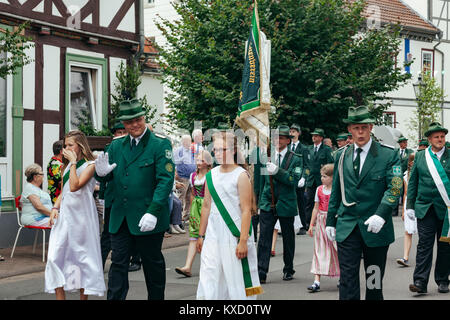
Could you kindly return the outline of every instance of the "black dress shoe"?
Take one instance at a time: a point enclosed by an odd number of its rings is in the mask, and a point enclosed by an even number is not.
[[[441,293],[448,293],[449,291],[449,284],[447,283],[440,283],[438,287],[438,292]]]
[[[427,289],[426,288],[421,282],[417,281],[415,281],[414,284],[410,284],[409,288],[411,292],[414,292],[419,294],[423,294],[427,293]]]
[[[130,263],[128,271],[131,272],[137,271],[141,269],[141,265],[136,263]]]
[[[306,235],[306,230],[302,228],[297,232],[297,235]]]
[[[284,273],[283,276],[283,280],[288,281],[292,280],[293,278],[293,274],[289,273]]]

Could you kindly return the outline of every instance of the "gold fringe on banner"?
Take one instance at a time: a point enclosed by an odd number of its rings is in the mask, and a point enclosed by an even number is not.
[[[257,286],[259,287],[253,287],[244,289],[246,290],[246,296],[249,296],[256,295],[264,293],[264,291],[261,286]]]

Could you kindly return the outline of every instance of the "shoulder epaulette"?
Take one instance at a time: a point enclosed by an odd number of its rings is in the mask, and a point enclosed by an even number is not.
[[[381,146],[389,148],[393,150],[396,148],[394,147],[393,146],[381,143],[380,144]]]
[[[168,139],[168,137],[161,133],[157,132],[153,132],[155,136],[159,138]]]
[[[116,140],[126,137],[126,135],[122,135],[122,136],[113,137],[112,141],[113,140]]]

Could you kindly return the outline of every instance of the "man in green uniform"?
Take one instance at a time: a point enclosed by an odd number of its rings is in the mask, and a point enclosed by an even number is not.
[[[323,165],[335,162],[331,154],[332,150],[330,147],[322,143],[324,138],[324,133],[323,129],[317,128],[312,132],[312,139],[314,144],[310,147],[309,151],[308,160],[308,168],[309,170],[306,182],[306,223],[305,227],[308,231],[314,204],[314,199],[316,191],[316,188],[322,184],[321,179],[321,175],[320,170]]]
[[[114,185],[112,206],[110,216],[110,227],[112,251],[112,262],[109,274],[107,299],[112,300],[125,300],[128,290],[128,268],[133,240],[141,257],[149,299],[164,299],[165,281],[165,262],[161,250],[164,232],[169,226],[168,198],[174,184],[174,164],[172,160],[172,147],[170,141],[163,136],[152,132],[147,127],[145,121],[145,112],[140,102],[136,99],[121,102],[119,115],[118,119],[123,123],[128,135],[112,141],[107,153],[99,155],[96,161],[96,177],[100,180],[105,180]]]
[[[276,151],[273,155],[271,162],[267,162],[263,172],[264,185],[259,204],[260,212],[260,238],[258,244],[258,272],[261,283],[265,283],[269,269],[270,255],[274,227],[278,218],[279,220],[283,237],[283,259],[284,263],[283,274],[283,280],[292,280],[295,272],[293,268],[293,261],[295,250],[295,242],[294,219],[298,213],[296,189],[304,173],[302,172],[303,164],[303,157],[289,150],[288,146],[291,140],[289,132],[289,126],[279,126],[278,135],[273,137],[273,141]],[[271,190],[270,175],[273,180],[273,190]]]
[[[291,144],[287,147],[293,152],[302,155],[303,159],[303,172],[305,172],[305,177],[307,177],[306,172],[309,172],[308,167],[307,158],[308,160],[309,151],[308,147],[300,142],[299,138],[301,134],[301,130],[300,125],[296,124],[292,124],[290,128],[290,134],[292,137]],[[305,195],[305,184],[306,180],[304,177],[303,180],[299,181],[299,185],[296,190],[297,196],[297,203],[299,214],[300,219],[302,226],[296,235],[306,235],[306,228],[305,230],[306,222],[306,203],[304,193]]]
[[[338,149],[334,150],[332,153],[333,158],[336,159],[336,155],[338,152],[340,148],[345,147],[348,143],[347,144],[348,134],[346,133],[341,133],[336,137],[336,141],[337,143]]]
[[[441,196],[438,184],[443,185],[443,192],[447,193],[450,188],[450,152],[445,146],[445,136],[449,131],[438,123],[432,123],[425,134],[431,146],[423,151],[417,153],[411,170],[407,193],[406,214],[412,218],[416,217],[419,240],[417,247],[416,264],[413,276],[414,283],[410,285],[410,291],[422,294],[427,293],[427,286],[432,265],[433,250],[435,238],[440,239],[445,218],[448,214],[448,206]],[[437,241],[437,253],[434,276],[438,288],[438,292],[443,293],[449,292],[450,254],[450,244],[443,241]],[[438,170],[434,160],[439,164],[441,172],[436,171],[438,176],[432,174],[433,169]]]
[[[425,149],[429,146],[428,139],[424,138],[420,140],[418,146],[418,150],[416,151],[421,151]]]
[[[408,166],[409,156],[415,152],[411,149],[407,148],[408,139],[402,135],[401,135],[397,141],[398,145],[399,143],[399,147],[394,150],[399,153],[401,163],[402,173],[403,175],[405,171],[406,171]],[[398,216],[398,205],[393,211],[393,216]],[[403,203],[403,198],[401,195],[399,203]]]
[[[398,203],[398,199],[403,187],[399,155],[392,147],[383,145],[373,140],[370,135],[373,127],[374,120],[371,116],[366,106],[349,107],[348,118],[343,121],[348,124],[348,129],[354,140],[354,144],[340,150],[336,157],[332,191],[330,198],[327,216],[326,231],[328,239],[337,241],[340,276],[339,296],[341,300],[360,300],[360,284],[359,279],[361,255],[363,253],[366,278],[366,300],[383,300],[382,287],[382,281],[385,269],[387,253],[389,246],[395,239],[391,211]]]

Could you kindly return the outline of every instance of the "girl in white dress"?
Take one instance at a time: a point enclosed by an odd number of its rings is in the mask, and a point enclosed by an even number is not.
[[[65,300],[65,291],[71,291],[80,290],[80,300],[87,300],[88,295],[103,296],[106,289],[104,280],[100,247],[98,217],[93,194],[95,183],[93,176],[95,172],[94,156],[89,148],[85,135],[79,131],[70,131],[65,138],[65,147],[63,151],[63,189],[55,204],[50,217],[50,225],[53,225],[49,240],[48,259],[45,271],[45,292],[56,294],[56,300]]]
[[[408,170],[404,174],[404,191],[402,211],[402,219],[404,222],[405,233],[404,242],[404,251],[403,258],[396,259],[397,263],[405,267],[409,267],[409,257],[410,251],[412,244],[412,235],[417,233],[417,218],[411,219],[405,214],[406,210],[407,194],[407,189],[410,171],[414,162],[415,154],[410,154],[408,161]]]
[[[257,264],[257,252],[250,229],[251,224],[252,190],[250,179],[246,170],[237,164],[243,162],[237,160],[237,150],[236,137],[230,133],[222,132],[215,136],[214,143],[214,151],[217,161],[220,165],[211,170],[206,177],[205,195],[201,213],[201,219],[197,249],[201,256],[201,261],[197,294],[197,299],[218,300],[256,299],[256,295],[263,292],[259,280]],[[224,215],[227,220],[232,227],[228,226],[224,219]]]

